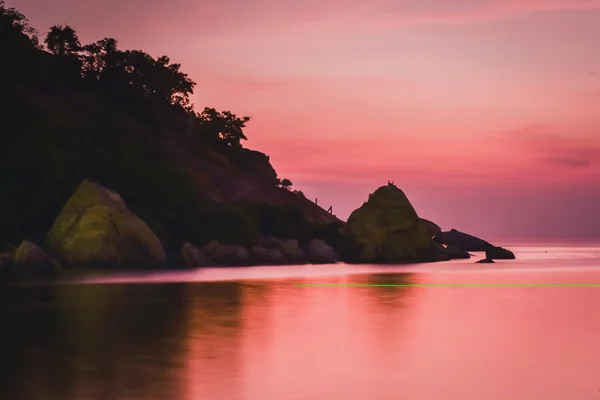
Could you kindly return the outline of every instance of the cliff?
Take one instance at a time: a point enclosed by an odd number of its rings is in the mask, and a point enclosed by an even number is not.
[[[197,109],[190,103],[196,84],[166,56],[156,58],[139,50],[122,50],[115,39],[105,38],[91,44],[80,44],[74,29],[55,25],[45,37],[38,38],[25,17],[16,10],[8,8],[0,0],[0,51],[3,61],[0,65],[0,146],[4,151],[0,161],[0,181],[4,187],[0,200],[0,251],[5,251],[26,239],[42,243],[58,215],[81,182],[89,180],[120,194],[132,211],[156,233],[168,254],[178,253],[185,242],[201,245],[212,240],[248,246],[257,243],[261,237],[276,236],[282,239],[299,239],[303,244],[315,238],[326,239],[342,222],[294,190],[279,177],[265,154],[244,148],[244,129],[250,118],[210,108]]]

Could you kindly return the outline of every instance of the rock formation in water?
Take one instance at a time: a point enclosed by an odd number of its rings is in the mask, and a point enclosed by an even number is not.
[[[435,236],[435,240],[440,243],[449,246],[454,246],[465,251],[484,251],[492,245],[486,241],[471,235],[458,231],[454,228],[449,231],[440,233]]]
[[[486,258],[491,259],[515,259],[515,257],[514,253],[509,250],[505,249],[501,247],[494,246],[490,246],[485,250],[486,256]]]
[[[486,259],[490,260],[497,259],[515,259],[515,255],[509,250],[494,245],[484,240],[468,234],[452,229],[449,231],[440,233],[434,237],[435,241],[443,245],[448,249],[455,249],[455,251],[463,251],[467,252],[472,251],[474,252],[485,251],[486,255]]]
[[[425,260],[431,251],[432,235],[437,229],[432,227],[432,223],[419,218],[415,210],[402,190],[391,183],[378,189],[370,195],[368,201],[350,215],[346,224],[344,231],[359,249],[355,262],[377,263],[416,262]]]

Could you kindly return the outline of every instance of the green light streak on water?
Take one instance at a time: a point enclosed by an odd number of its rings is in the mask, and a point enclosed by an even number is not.
[[[464,283],[416,284],[371,284],[349,283],[347,284],[311,283],[305,284],[294,284],[294,286],[303,287],[600,287],[600,283],[579,284],[575,283],[550,283],[546,284],[540,283]]]

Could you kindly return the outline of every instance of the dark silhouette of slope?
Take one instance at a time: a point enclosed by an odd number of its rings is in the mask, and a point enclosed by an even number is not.
[[[300,208],[312,222],[326,224],[341,221],[308,199],[301,195],[273,185],[272,181],[267,181],[251,174],[240,172],[233,168],[228,169],[211,161],[194,154],[187,150],[170,137],[161,140],[160,147],[166,159],[175,166],[185,170],[190,173],[202,196],[217,202],[242,200],[259,203],[264,203],[281,206],[286,205]]]

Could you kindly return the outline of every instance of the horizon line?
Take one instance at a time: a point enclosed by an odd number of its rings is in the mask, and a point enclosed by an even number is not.
[[[600,287],[600,283],[545,283],[547,284],[541,283],[452,283],[430,284],[365,284],[355,283],[340,284],[314,283],[312,284],[295,284],[292,286],[301,287]]]

